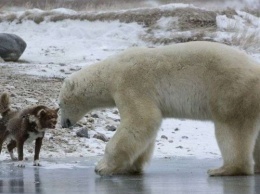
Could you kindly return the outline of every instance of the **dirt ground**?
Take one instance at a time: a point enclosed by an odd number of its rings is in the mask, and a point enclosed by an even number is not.
[[[15,67],[15,63],[13,63],[13,66],[0,66],[0,93],[6,91],[10,93],[12,106],[13,108],[18,109],[23,108],[27,106],[38,104],[46,105],[52,107],[57,107],[57,101],[60,88],[62,83],[62,79],[58,78],[37,77],[28,75],[20,74],[14,71]]]

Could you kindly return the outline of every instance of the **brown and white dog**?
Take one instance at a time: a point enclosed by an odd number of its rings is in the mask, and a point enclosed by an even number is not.
[[[0,99],[0,104],[1,102],[0,108],[3,107],[3,111],[0,110],[1,115],[2,113],[2,118],[0,121],[0,152],[1,154],[2,145],[6,138],[10,136],[11,140],[7,146],[9,152],[12,160],[16,160],[13,153],[13,150],[16,146],[18,150],[18,158],[19,162],[18,167],[24,167],[23,158],[23,147],[25,142],[29,143],[35,140],[35,145],[34,166],[40,166],[39,161],[39,155],[43,139],[46,129],[50,128],[54,129],[57,122],[58,114],[58,109],[51,109],[45,106],[40,105],[27,108],[20,111],[14,111],[10,109],[10,102],[9,97],[5,92]]]

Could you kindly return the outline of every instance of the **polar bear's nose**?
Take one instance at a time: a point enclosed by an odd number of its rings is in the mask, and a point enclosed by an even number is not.
[[[69,119],[66,119],[66,127],[70,127],[71,125],[71,123]]]
[[[67,119],[63,121],[62,124],[62,128],[69,128],[71,125],[71,121],[68,119]]]

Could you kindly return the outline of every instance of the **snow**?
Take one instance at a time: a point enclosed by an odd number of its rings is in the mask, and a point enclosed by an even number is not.
[[[151,46],[151,43],[146,42],[141,39],[141,35],[146,34],[145,27],[140,24],[134,23],[122,23],[118,21],[98,21],[92,22],[88,21],[70,20],[69,19],[58,22],[51,22],[45,21],[39,24],[29,21],[23,21],[22,23],[10,22],[0,22],[0,32],[10,33],[14,33],[22,37],[27,43],[27,48],[20,59],[29,63],[16,63],[18,73],[24,73],[32,75],[51,77],[55,76],[60,77],[64,77],[86,65],[89,65],[113,55],[130,47],[143,46]],[[154,155],[154,157],[183,157],[210,158],[220,158],[220,153],[214,135],[214,127],[213,123],[187,120],[168,119],[163,122],[158,133]],[[102,141],[92,138],[97,132],[102,133],[111,138],[115,132],[106,131],[105,126],[110,125],[118,126],[119,122],[114,121],[120,117],[113,113],[115,109],[107,109],[104,111],[95,111],[100,117],[94,121],[94,129],[89,131],[90,139],[75,137],[75,133],[78,128],[71,130],[67,129],[63,129],[64,137],[59,141],[66,141],[68,145],[74,145],[72,152],[66,152],[67,147],[57,147],[46,149],[41,153],[41,158],[56,157],[85,157],[103,155],[106,143]],[[220,41],[227,39],[231,39],[233,34],[246,28],[252,32],[260,32],[260,19],[254,16],[238,10],[238,15],[231,19],[225,15],[217,15],[217,31],[214,35],[214,39]],[[168,31],[168,25],[176,25],[176,33],[185,36],[192,36],[191,32],[178,32],[178,22],[177,18],[163,17],[156,23],[159,27],[155,33],[157,37],[166,36],[174,31]],[[173,4],[161,7],[159,8],[166,10],[174,8],[183,8],[193,6],[184,4]],[[52,11],[55,12],[69,14],[74,14],[76,11],[61,8]],[[58,164],[49,168],[74,168],[70,164],[63,166]],[[260,61],[260,55],[256,52],[251,52],[252,57]],[[45,138],[47,142],[51,143],[51,134],[47,133]],[[1,160],[9,157],[6,153],[0,156]],[[35,14],[43,11],[34,9]],[[25,152],[26,155],[32,155],[31,153]],[[234,31],[229,31],[230,27]],[[54,140],[59,140],[54,136]],[[27,99],[33,101],[36,99]]]
[[[138,35],[145,30],[141,26],[135,23],[127,24],[118,21],[108,22],[95,21],[97,22],[65,20],[61,22],[44,22],[37,24],[31,21],[27,21],[17,25],[15,22],[9,23],[5,22],[0,24],[1,31],[7,33],[14,33],[23,38],[27,44],[27,48],[21,58],[21,60],[29,61],[27,73],[36,75],[51,76],[61,76],[72,68],[73,70],[83,66],[103,59],[127,48],[134,46],[142,46],[146,44],[138,39]]]

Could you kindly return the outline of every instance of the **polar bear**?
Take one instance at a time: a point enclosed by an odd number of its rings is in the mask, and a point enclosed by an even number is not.
[[[144,164],[149,161],[153,152],[156,136],[163,118],[184,118],[198,120],[212,120],[215,125],[215,134],[223,159],[223,167],[209,170],[208,175],[213,176],[244,175],[251,175],[255,172],[260,172],[260,138],[257,139],[260,126],[260,65],[243,52],[229,46],[218,43],[197,41],[153,48],[132,48],[96,64],[83,68],[66,79],[60,91],[59,100],[61,112],[61,122],[63,127],[71,127],[89,111],[97,108],[116,107],[120,110],[121,122],[115,134],[107,144],[104,156],[98,163],[94,171],[101,175],[109,175],[127,173],[138,173],[142,172]]]

